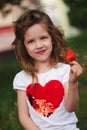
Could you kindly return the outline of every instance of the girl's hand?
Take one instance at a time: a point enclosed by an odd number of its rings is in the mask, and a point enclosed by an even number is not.
[[[71,61],[70,63],[71,67],[70,74],[69,82],[72,83],[77,83],[79,76],[81,75],[83,70],[79,63],[75,61]]]

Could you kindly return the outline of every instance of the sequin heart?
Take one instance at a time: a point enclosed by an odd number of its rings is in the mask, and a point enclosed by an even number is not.
[[[60,81],[56,80],[52,80],[50,81],[43,86],[38,83],[37,82],[33,88],[31,83],[28,87],[27,86],[26,92],[28,99],[30,103],[36,111],[45,116],[50,116],[56,109],[57,108],[58,108],[63,98],[64,93],[64,89],[62,83]]]

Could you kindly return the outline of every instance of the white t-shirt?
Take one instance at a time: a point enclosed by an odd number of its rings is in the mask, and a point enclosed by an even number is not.
[[[14,79],[13,83],[14,89],[17,89],[26,91],[26,99],[28,104],[29,110],[30,115],[32,119],[35,123],[40,129],[41,130],[78,130],[80,129],[76,128],[77,118],[74,112],[69,113],[69,112],[66,111],[64,104],[64,83],[68,81],[69,77],[70,67],[69,65],[60,63],[57,67],[53,68],[49,71],[45,73],[42,73],[37,75],[39,83],[37,83],[33,89],[31,86],[32,80],[31,76],[27,75],[27,73],[26,72],[22,70],[21,72],[17,73]]]

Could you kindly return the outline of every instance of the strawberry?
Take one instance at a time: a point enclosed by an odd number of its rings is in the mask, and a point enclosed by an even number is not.
[[[68,61],[72,61],[76,59],[76,55],[72,49],[70,48],[69,48],[66,53],[66,60]]]

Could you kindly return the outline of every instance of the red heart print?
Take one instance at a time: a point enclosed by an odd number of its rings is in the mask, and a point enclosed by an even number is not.
[[[37,82],[33,88],[31,83],[28,87],[27,86],[26,92],[28,99],[35,110],[39,112],[39,113],[45,115],[43,116],[48,116],[52,114],[56,108],[58,108],[63,98],[64,94],[64,90],[63,86],[61,82],[57,80],[53,80],[49,81],[49,82],[44,85],[46,86],[42,86],[38,83]]]

